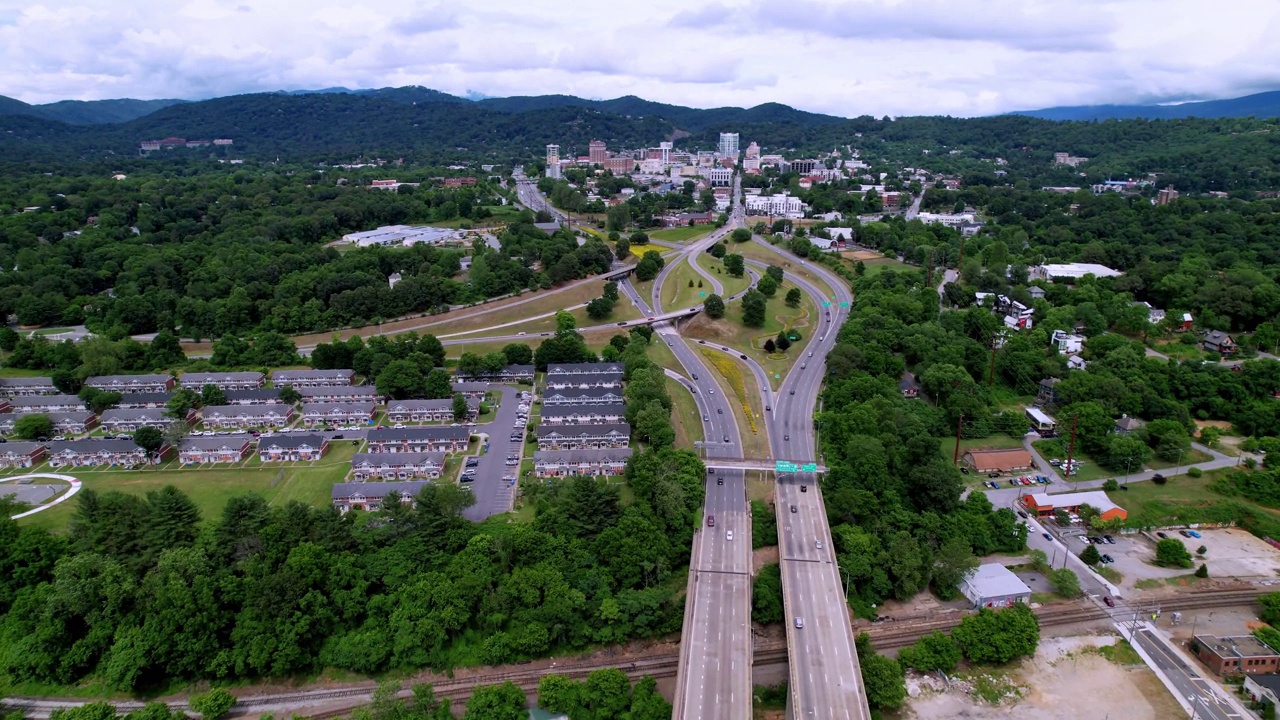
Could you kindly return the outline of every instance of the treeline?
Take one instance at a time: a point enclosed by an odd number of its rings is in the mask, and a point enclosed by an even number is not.
[[[138,690],[180,680],[280,677],[334,667],[362,673],[429,667],[441,669],[467,664],[501,664],[558,651],[672,632],[681,626],[681,603],[668,579],[686,562],[701,488],[702,466],[690,451],[661,450],[635,455],[625,477],[636,499],[624,507],[617,488],[585,477],[555,481],[537,500],[538,518],[530,525],[495,522],[474,527],[459,514],[474,498],[454,485],[428,485],[411,505],[393,504],[375,516],[292,504],[272,507],[256,494],[232,498],[219,516],[202,525],[199,511],[186,496],[171,487],[142,496],[83,490],[67,538],[0,520],[0,670],[9,682],[75,683],[92,675],[119,690]]]
[[[929,586],[941,597],[954,597],[965,573],[977,566],[977,557],[997,552],[1019,552],[1024,547],[1027,529],[1008,508],[994,509],[983,493],[972,493],[961,502],[961,473],[939,453],[938,438],[954,434],[955,426],[944,408],[904,399],[897,384],[905,365],[902,355],[910,334],[929,335],[934,357],[950,357],[943,342],[948,333],[937,325],[937,293],[921,284],[918,274],[887,271],[859,279],[854,288],[858,299],[827,360],[828,382],[823,395],[823,409],[816,418],[825,457],[831,469],[821,482],[840,565],[848,571],[852,606],[866,616],[886,598],[907,599]]]

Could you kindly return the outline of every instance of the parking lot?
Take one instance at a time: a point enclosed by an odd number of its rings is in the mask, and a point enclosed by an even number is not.
[[[1244,530],[1236,528],[1198,529],[1201,538],[1183,537],[1177,529],[1160,530],[1167,537],[1181,541],[1196,560],[1194,568],[1165,568],[1154,565],[1155,543],[1160,539],[1155,532],[1124,535],[1111,534],[1114,544],[1100,544],[1096,547],[1100,553],[1112,556],[1114,562],[1106,564],[1124,577],[1119,586],[1132,590],[1137,582],[1143,580],[1161,580],[1188,575],[1203,561],[1208,564],[1211,577],[1251,579],[1274,578],[1280,575],[1280,551]],[[1073,554],[1079,555],[1087,545],[1080,539],[1084,532],[1074,528],[1062,537]],[[1201,545],[1209,549],[1202,558],[1195,553]]]

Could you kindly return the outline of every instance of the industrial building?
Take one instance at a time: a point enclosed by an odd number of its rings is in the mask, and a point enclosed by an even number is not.
[[[1030,601],[1031,589],[1011,571],[999,563],[987,563],[980,566],[966,576],[960,587],[962,594],[973,603],[973,608],[1002,608],[1019,602],[1026,603]]]
[[[377,245],[396,245],[409,246],[420,243],[439,244],[461,241],[461,234],[457,230],[424,226],[390,225],[371,230],[346,234],[342,237],[344,241],[353,243],[360,247],[367,247]]]
[[[963,464],[980,473],[998,472],[1003,473],[1034,469],[1035,465],[1031,454],[1025,450],[1017,449],[993,449],[981,450],[976,449],[965,451],[961,458]]]

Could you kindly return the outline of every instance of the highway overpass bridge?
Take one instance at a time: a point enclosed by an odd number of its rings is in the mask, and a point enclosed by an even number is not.
[[[703,464],[709,470],[730,470],[774,472],[780,474],[809,473],[827,473],[828,467],[819,464],[802,462],[797,463],[782,461],[736,460],[717,458],[703,458]]]

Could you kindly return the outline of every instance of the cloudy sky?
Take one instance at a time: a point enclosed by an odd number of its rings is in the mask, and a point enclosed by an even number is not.
[[[0,0],[0,93],[36,104],[63,99],[205,97],[272,90],[421,85],[461,95],[470,92],[494,96],[560,93],[600,99],[632,94],[652,100],[701,107],[779,102],[809,110],[846,116],[932,114],[969,116],[1056,105],[1171,101],[1231,97],[1280,87],[1280,1],[1268,0],[649,0],[476,0],[447,2],[388,0],[66,0],[22,3]]]

